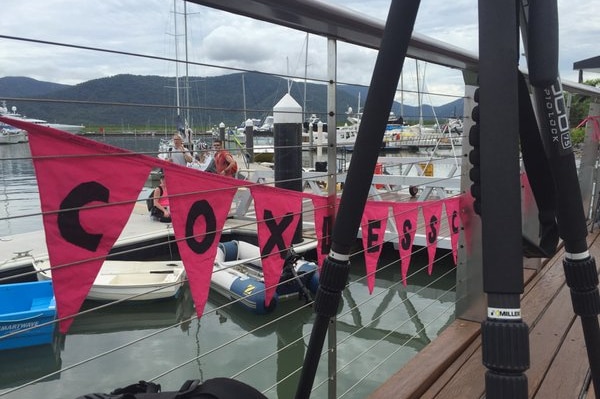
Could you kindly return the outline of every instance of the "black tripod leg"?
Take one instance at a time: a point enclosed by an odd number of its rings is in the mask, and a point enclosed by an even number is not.
[[[517,2],[479,0],[479,40],[480,68],[479,72],[480,166],[483,272],[484,288],[488,298],[487,318],[482,324],[482,342],[483,364],[489,369],[486,373],[486,398],[491,399],[526,399],[528,395],[527,377],[524,373],[529,367],[529,343],[528,328],[521,318],[520,295],[523,291],[523,276],[519,149],[518,68],[519,48],[518,41]]]
[[[324,262],[320,277],[320,282],[315,301],[316,318],[313,327],[295,399],[309,398],[330,320],[337,312],[341,294],[348,279],[350,266],[349,257],[350,251],[356,239],[368,193],[387,122],[411,36],[420,2],[419,0],[392,0],[382,40],[356,141],[351,165],[347,177],[332,235],[332,245],[330,253]]]

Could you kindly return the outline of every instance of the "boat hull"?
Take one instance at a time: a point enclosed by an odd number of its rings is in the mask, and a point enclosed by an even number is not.
[[[182,261],[105,261],[88,294],[85,299],[99,301],[143,301],[163,299],[176,297],[184,283],[186,276]],[[48,262],[37,262],[38,279],[48,280],[52,278]]]
[[[47,344],[51,344],[53,340],[55,324],[51,322],[56,318],[55,300],[51,281],[38,281],[31,282],[0,285],[0,350],[12,349]],[[9,335],[18,332],[17,334]]]
[[[8,129],[0,129],[0,145],[25,143],[28,142],[27,132],[22,130]]]
[[[213,275],[211,279],[211,289],[231,300],[250,311],[257,314],[266,314],[272,312],[276,307],[279,301],[299,296],[304,293],[302,285],[312,294],[315,294],[318,287],[318,276],[316,264],[298,258],[292,265],[295,273],[300,276],[296,279],[290,274],[284,273],[269,305],[265,304],[266,290],[259,247],[243,241],[220,242],[213,270]]]

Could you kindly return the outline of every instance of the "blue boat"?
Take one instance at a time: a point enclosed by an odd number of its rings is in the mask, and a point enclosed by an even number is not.
[[[56,319],[56,312],[55,299],[51,281],[28,282],[0,285],[0,350],[11,349],[53,343],[55,323],[48,323]]]

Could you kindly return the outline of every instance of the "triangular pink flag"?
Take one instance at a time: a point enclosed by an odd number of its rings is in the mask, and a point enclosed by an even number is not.
[[[365,205],[361,221],[361,228],[366,270],[367,282],[369,293],[372,294],[375,283],[375,276],[378,260],[383,246],[389,210],[389,204],[375,201],[367,201]]]
[[[457,260],[458,244],[460,229],[460,196],[449,198],[444,200],[444,205],[447,217],[448,227],[449,227],[453,259],[456,266]]]
[[[433,266],[435,255],[437,249],[441,215],[442,201],[429,201],[425,202],[422,202],[422,209],[425,222],[426,242],[429,262],[428,267],[428,274],[432,275]]]
[[[314,217],[315,231],[317,239],[317,259],[319,271],[320,271],[324,261],[330,250],[331,246],[331,238],[333,226],[333,217],[329,215],[328,198],[326,197],[315,195],[305,194],[305,196],[309,197],[312,201],[314,209]]]
[[[240,180],[221,177],[217,175],[198,171],[188,168],[172,165],[164,168],[165,174],[165,183],[169,197],[172,222],[181,258],[185,267],[198,317],[201,317],[208,298],[214,262],[223,227],[225,223]]]
[[[525,209],[527,209],[535,204],[535,200],[528,177],[527,173],[521,173],[520,177],[521,181],[523,202]]]
[[[92,285],[108,253],[121,233],[130,216],[136,201],[152,168],[151,158],[142,156],[62,131],[25,122],[0,117],[3,122],[27,130],[29,134],[29,142],[39,188],[41,207],[58,314],[58,318],[68,318],[60,322],[60,331],[65,334],[74,319],[69,318],[78,312]]]
[[[299,222],[302,209],[302,193],[286,190],[265,186],[251,186],[252,195],[254,199],[256,215],[258,226],[258,239],[261,255],[266,289],[265,302],[266,307],[270,304],[280,279],[285,259]]]
[[[405,287],[407,285],[407,281],[406,281],[412,253],[412,249],[417,228],[418,210],[418,203],[402,202],[392,203],[395,221],[399,237],[399,255],[401,263],[401,271],[402,281]]]

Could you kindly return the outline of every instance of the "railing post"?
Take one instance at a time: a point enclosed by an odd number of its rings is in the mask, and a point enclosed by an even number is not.
[[[337,139],[336,130],[336,120],[337,116],[336,103],[337,67],[337,43],[335,39],[328,39],[327,46],[327,70],[328,76],[327,99],[327,107],[328,111],[327,120],[328,131],[327,150],[327,176],[328,214],[333,222],[337,213],[337,195],[336,191],[337,183],[337,152],[336,143]],[[337,397],[337,315],[333,315],[330,320],[328,328],[328,399],[334,399]],[[322,144],[322,139],[318,141]],[[319,136],[322,137],[322,131]]]
[[[457,287],[456,292],[456,317],[477,322],[481,322],[486,309],[485,296],[483,290],[481,236],[481,219],[474,213],[472,201],[461,201],[460,208],[463,224],[459,240],[458,263],[456,270]],[[464,73],[465,85],[464,114],[462,149],[463,155],[467,155],[472,149],[468,139],[468,134],[473,124],[471,113],[475,106],[474,95],[476,88],[476,76]],[[471,182],[468,177],[471,164],[467,156],[463,156],[461,179],[461,192],[464,196],[470,192]]]

